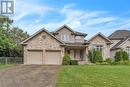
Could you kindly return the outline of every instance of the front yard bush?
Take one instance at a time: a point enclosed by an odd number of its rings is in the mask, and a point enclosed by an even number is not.
[[[63,65],[70,65],[70,61],[71,59],[69,54],[65,53],[64,57],[63,58]]]
[[[88,57],[89,59],[92,63],[101,62],[103,61],[102,54],[102,52],[101,52],[97,50],[98,51],[94,50],[92,50],[90,51],[89,49],[88,53]]]
[[[93,52],[94,51],[90,50],[88,52],[88,57],[90,62],[94,63]]]
[[[70,60],[70,65],[78,65],[78,60]]]
[[[101,52],[97,50],[98,51],[94,51],[94,55],[96,63],[97,62],[102,62],[103,61],[102,54]]]
[[[112,58],[106,58],[106,60],[105,60],[108,64],[112,65],[114,61]]]
[[[125,51],[122,52],[123,57],[123,61],[125,61],[129,60],[129,56],[127,52]]]
[[[125,61],[128,60],[129,56],[128,58],[128,53],[124,51],[121,50],[121,51],[116,52],[115,57],[115,61],[117,62],[121,61]]]

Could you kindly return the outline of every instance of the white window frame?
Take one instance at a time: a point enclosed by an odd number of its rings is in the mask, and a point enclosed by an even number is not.
[[[61,34],[61,40],[65,41],[69,41],[70,40],[69,37],[70,39],[69,35],[69,34],[64,33],[66,34]]]
[[[77,40],[81,40],[81,36],[75,36],[76,41]]]
[[[101,52],[103,51],[103,45],[95,44],[93,45],[93,49],[97,51],[97,50]]]
[[[129,56],[129,60],[130,58],[130,47],[126,47],[125,50],[128,54]]]

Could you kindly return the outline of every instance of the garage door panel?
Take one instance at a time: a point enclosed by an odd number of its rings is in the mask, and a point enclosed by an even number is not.
[[[42,57],[42,51],[28,51],[28,63],[31,64],[42,64],[42,59],[43,55]]]
[[[55,51],[47,51],[46,53],[45,64],[55,65],[59,65],[60,64],[61,52],[57,51],[53,52]]]

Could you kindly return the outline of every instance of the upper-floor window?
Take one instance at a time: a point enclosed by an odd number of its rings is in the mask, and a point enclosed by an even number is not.
[[[81,36],[76,36],[75,38],[76,40],[80,40],[81,38]]]
[[[61,34],[61,40],[65,41],[69,41],[69,34],[64,33],[66,34]]]
[[[100,51],[101,53],[103,49],[103,46],[101,45],[93,45],[93,49],[96,50]]]
[[[75,36],[75,41],[77,42],[81,42],[81,38],[82,40],[81,36]]]

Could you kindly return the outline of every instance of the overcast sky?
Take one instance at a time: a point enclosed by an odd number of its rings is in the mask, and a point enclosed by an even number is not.
[[[14,21],[13,27],[14,26],[18,26],[29,33],[30,35],[34,33],[43,27],[50,31],[53,31],[64,24],[66,24],[76,31],[78,31],[83,32],[88,34],[87,38],[91,38],[90,37],[98,32],[100,32],[107,36],[111,34],[113,32],[118,29],[130,29],[130,0],[15,0],[15,14],[11,16]]]

